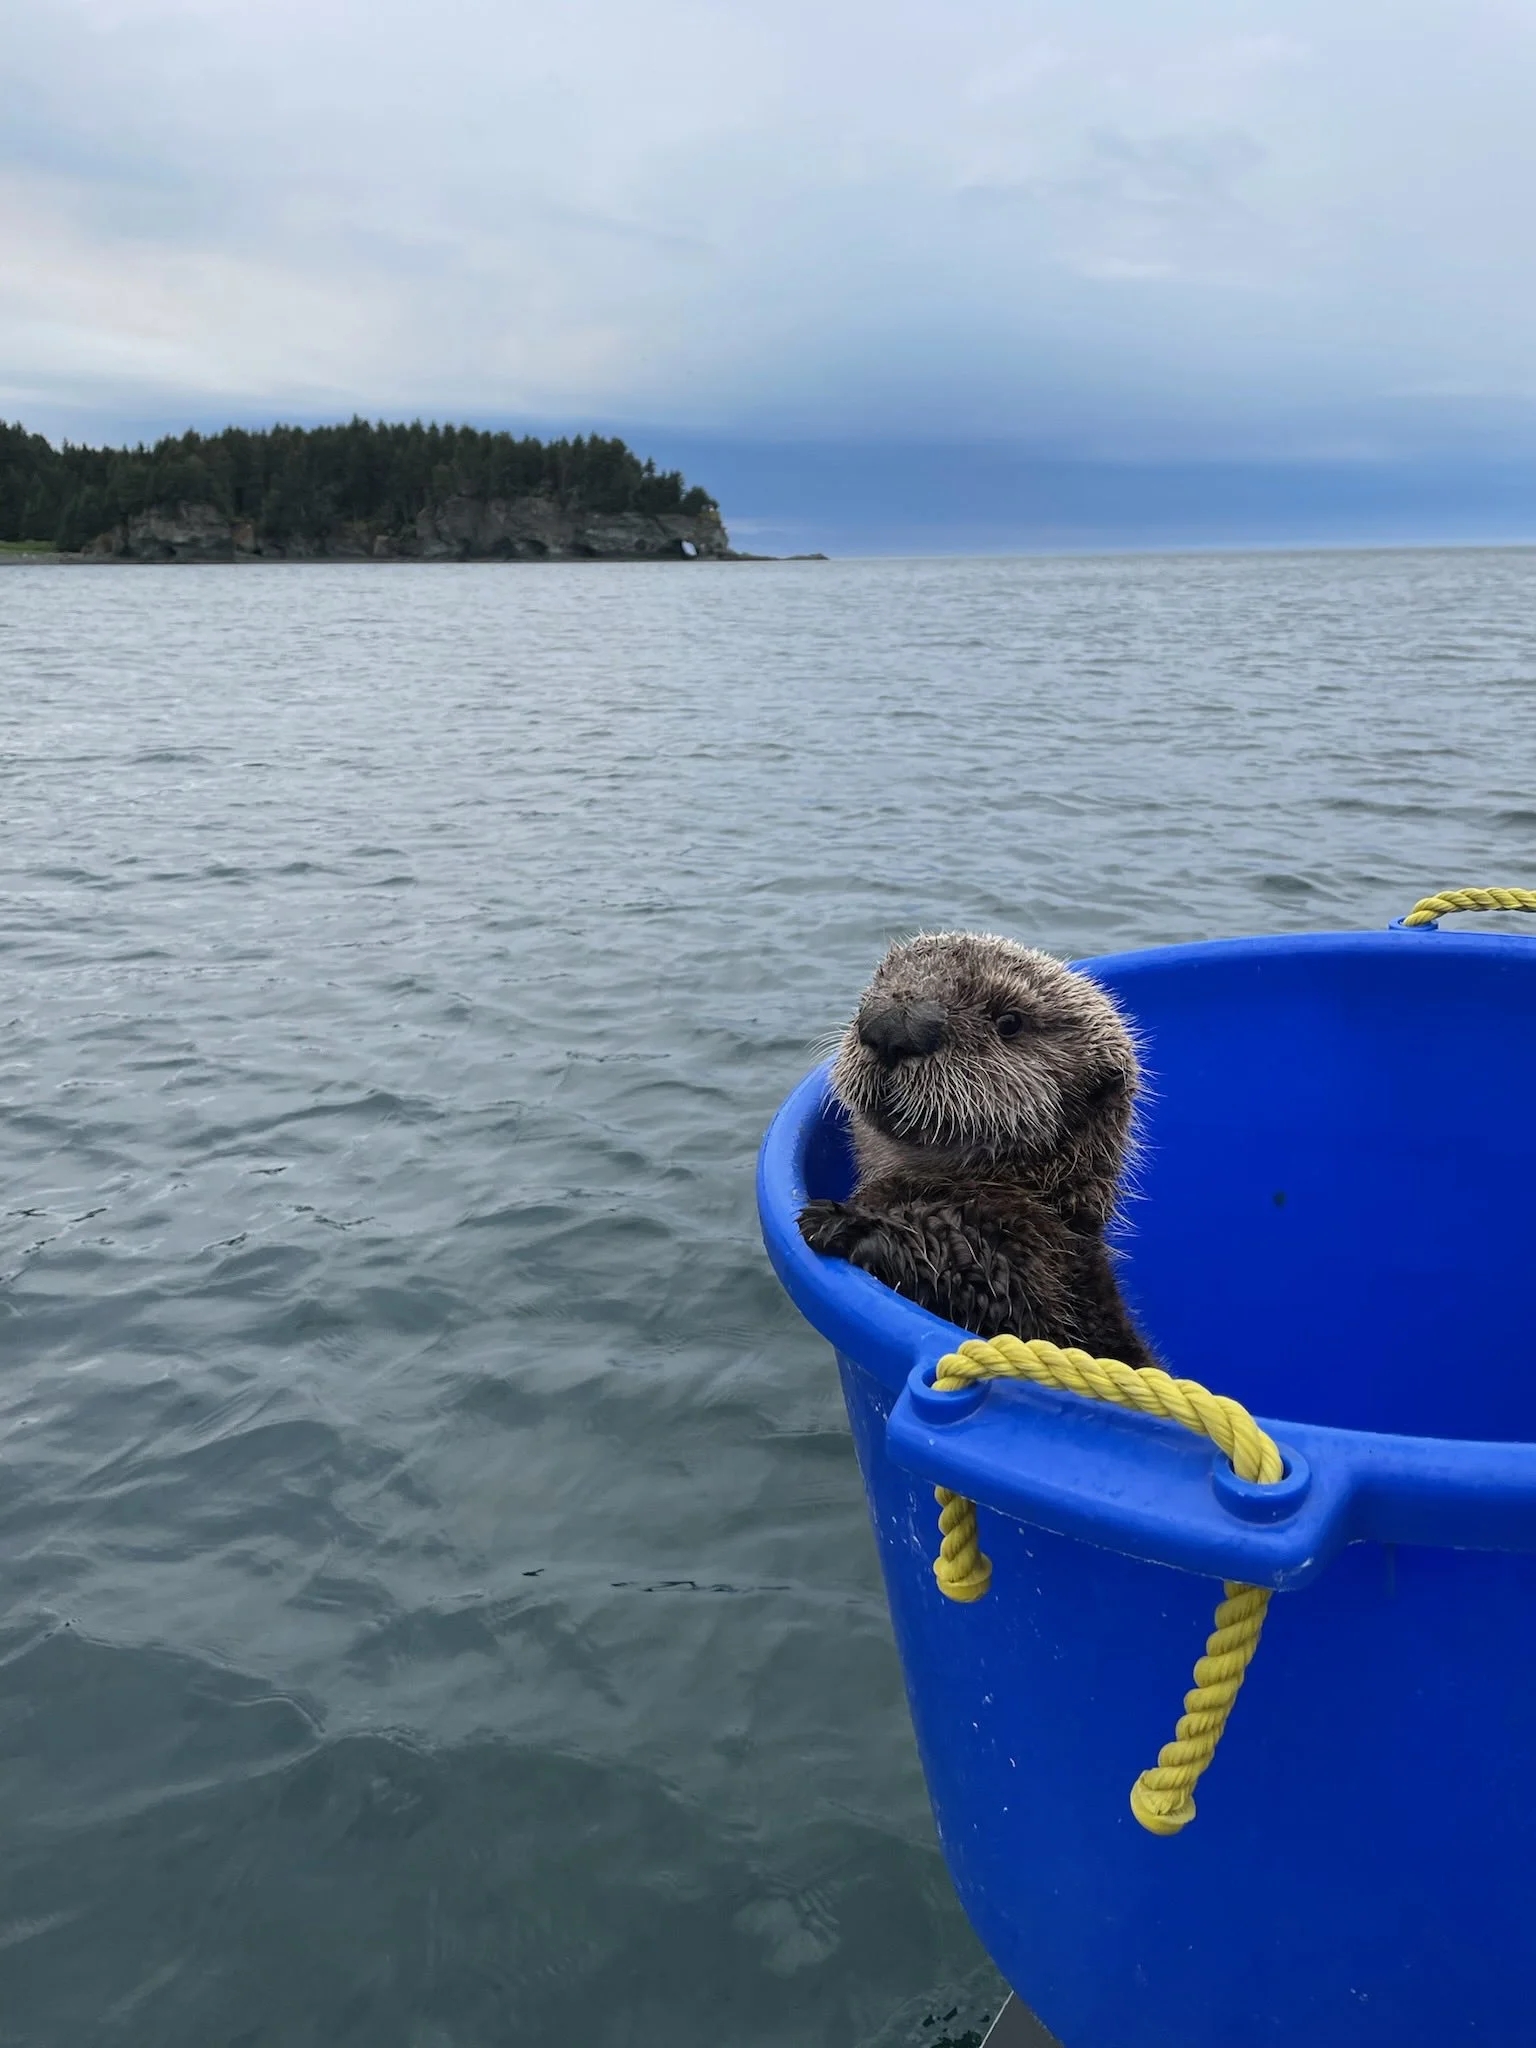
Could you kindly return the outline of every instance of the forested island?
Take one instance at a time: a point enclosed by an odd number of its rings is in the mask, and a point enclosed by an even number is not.
[[[717,503],[702,489],[638,456],[621,440],[594,435],[549,441],[454,426],[372,423],[356,418],[347,425],[185,434],[128,450],[53,444],[21,426],[0,423],[0,544],[41,544],[84,560],[221,561],[264,559],[491,560],[733,558]]]

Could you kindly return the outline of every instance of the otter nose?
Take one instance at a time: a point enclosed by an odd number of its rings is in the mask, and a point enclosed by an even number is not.
[[[925,1001],[903,1003],[891,1000],[879,1000],[865,1005],[858,1016],[859,1041],[888,1066],[904,1058],[925,1056],[938,1048],[944,1037],[945,1012],[941,1003]]]

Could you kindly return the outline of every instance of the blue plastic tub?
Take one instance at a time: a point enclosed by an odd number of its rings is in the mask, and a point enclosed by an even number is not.
[[[1016,1383],[993,1383],[979,1398],[925,1393],[924,1376],[961,1334],[850,1267],[809,1253],[794,1224],[806,1196],[846,1194],[852,1178],[846,1138],[819,1071],[791,1095],[762,1148],[759,1193],[765,1240],[786,1290],[836,1349],[941,1842],[963,1905],[1004,1975],[1068,2048],[1439,2048],[1536,2044],[1536,944],[1532,939],[1427,929],[1221,942],[1084,962],[1141,1025],[1151,1086],[1139,1187],[1122,1231],[1127,1295],[1170,1369],[1246,1403],[1282,1445],[1291,1475],[1261,1508],[1210,1446],[1171,1425]],[[1173,1840],[1147,1835],[1128,1811],[1128,1787],[1170,1734],[1223,1577],[1282,1588],[1220,1749],[1198,1790],[1198,1819]],[[936,1482],[974,1496],[994,1579],[985,1600],[957,1607],[935,1588]]]

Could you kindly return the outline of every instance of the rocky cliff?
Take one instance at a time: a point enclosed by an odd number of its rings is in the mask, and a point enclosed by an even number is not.
[[[211,503],[187,502],[156,506],[135,514],[97,536],[83,552],[87,559],[133,562],[226,562],[264,559],[313,560],[549,561],[554,560],[734,559],[726,529],[713,505],[698,513],[595,513],[542,492],[510,499],[450,495],[422,509],[411,528],[392,530],[364,523],[339,523],[319,537],[274,542],[259,537],[253,524],[229,518]]]

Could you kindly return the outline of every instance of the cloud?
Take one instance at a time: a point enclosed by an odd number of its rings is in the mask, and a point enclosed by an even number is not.
[[[704,431],[1019,436],[1060,448],[1158,453],[1533,439],[1536,410],[1536,276],[1524,253],[1536,183],[1536,19],[1516,0],[1293,0],[1284,10],[1236,0],[953,0],[779,0],[561,0],[371,0],[0,0],[0,411],[50,421],[432,411],[484,418],[660,420]]]

